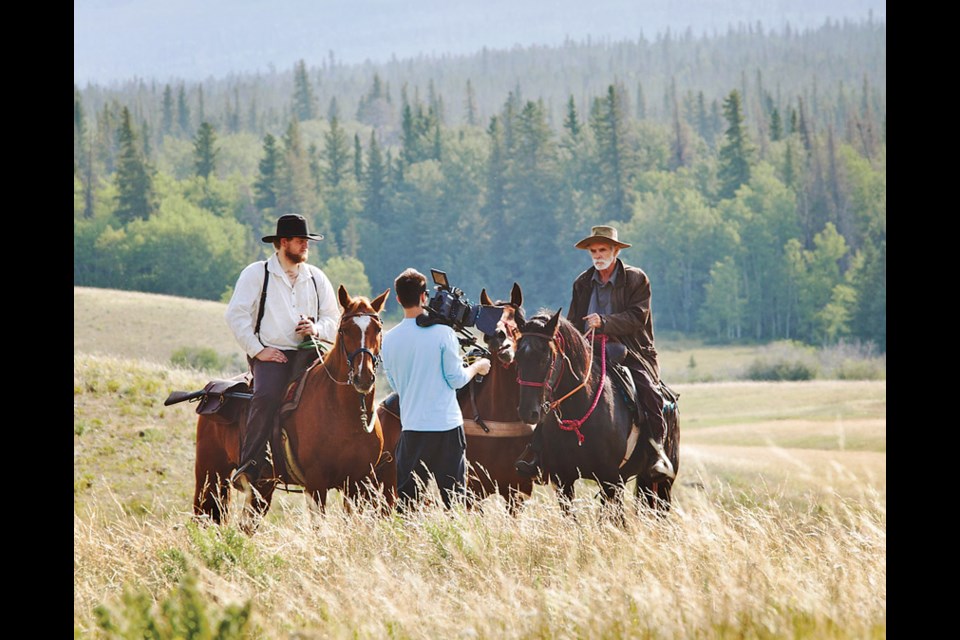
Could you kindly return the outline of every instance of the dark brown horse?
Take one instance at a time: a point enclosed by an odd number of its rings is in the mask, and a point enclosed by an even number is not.
[[[567,320],[557,314],[541,313],[526,321],[520,319],[517,324],[521,334],[517,351],[518,381],[521,385],[519,413],[524,422],[537,423],[542,435],[541,463],[545,478],[554,484],[566,510],[574,496],[574,482],[580,478],[594,480],[600,487],[603,500],[621,506],[625,484],[633,477],[637,478],[637,494],[642,495],[650,506],[663,511],[669,509],[672,481],[654,483],[647,475],[654,453],[641,434],[645,431],[634,417],[631,404],[615,386],[605,363],[604,336],[597,336],[601,344],[596,347]],[[676,471],[679,467],[678,451],[679,420],[674,411],[667,421],[666,451]]]
[[[280,417],[282,439],[272,441],[273,472],[270,478],[258,480],[255,492],[245,494],[246,510],[254,519],[240,522],[250,531],[269,508],[277,484],[301,486],[323,511],[329,489],[339,489],[351,501],[366,495],[383,452],[384,438],[374,407],[375,382],[381,343],[382,324],[379,316],[390,289],[371,301],[363,296],[352,298],[342,284],[337,294],[343,311],[335,341],[323,360],[306,371],[298,406]],[[227,478],[239,460],[239,424],[214,421],[201,415],[197,428],[194,511],[198,515],[208,515],[216,522],[222,521],[221,507],[228,505],[229,495]]]
[[[511,512],[532,492],[533,480],[516,474],[514,463],[532,438],[532,426],[523,423],[518,416],[519,391],[514,356],[516,349],[516,319],[521,316],[522,294],[518,285],[514,284],[510,301],[491,301],[484,288],[479,299],[482,305],[502,307],[503,313],[493,336],[483,336],[492,365],[489,373],[479,383],[475,378],[458,393],[466,438],[466,454],[469,466],[468,485],[471,494],[479,500],[498,492],[505,500]],[[378,416],[384,432],[385,446],[392,452],[403,426],[394,406],[388,401],[378,406]],[[385,464],[377,473],[386,486],[396,487],[396,472],[394,464]]]

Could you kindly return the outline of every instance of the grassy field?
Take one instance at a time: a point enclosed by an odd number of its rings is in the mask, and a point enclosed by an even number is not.
[[[169,390],[199,388],[209,374],[170,366],[168,355],[181,346],[211,344],[203,331],[217,321],[223,333],[222,304],[189,302],[131,293],[123,319],[103,307],[121,296],[77,289],[76,310],[100,309],[99,321],[76,320],[74,370],[74,635],[79,638],[142,638],[152,624],[160,637],[216,637],[269,638],[886,638],[886,573],[885,382],[818,381],[781,383],[730,382],[677,384],[681,397],[681,464],[672,514],[662,521],[631,509],[623,527],[601,514],[592,482],[579,484],[572,518],[563,516],[550,489],[540,486],[518,517],[509,516],[500,499],[488,499],[481,512],[431,510],[409,518],[347,514],[336,504],[323,519],[311,519],[301,495],[280,494],[256,536],[246,537],[233,525],[206,527],[194,523],[190,513],[195,422],[194,405],[162,406]],[[122,344],[120,325],[140,327],[155,351]],[[152,336],[153,323],[166,316],[166,328]]]

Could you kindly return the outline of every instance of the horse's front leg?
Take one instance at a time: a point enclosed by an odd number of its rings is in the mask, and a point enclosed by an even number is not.
[[[575,493],[574,481],[565,482],[559,481],[555,483],[555,488],[560,506],[562,511],[565,516],[570,516],[574,515],[572,511],[572,506]]]
[[[255,533],[270,507],[276,484],[271,480],[260,480],[255,485],[247,484],[240,493],[240,500],[237,501],[241,509],[238,525],[243,532],[251,536]]]
[[[623,526],[627,525],[624,510],[624,503],[625,487],[622,479],[617,482],[599,482],[601,489],[601,501],[604,513],[610,515],[618,525]]]
[[[318,489],[305,489],[304,493],[309,524],[313,527],[318,526],[322,517],[325,513],[327,491]]]

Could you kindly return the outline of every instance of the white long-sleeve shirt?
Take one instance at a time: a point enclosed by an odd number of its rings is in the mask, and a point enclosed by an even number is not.
[[[301,315],[315,318],[319,338],[333,341],[339,324],[340,312],[335,293],[327,276],[317,267],[303,263],[298,265],[299,273],[295,284],[291,284],[277,258],[276,253],[266,261],[269,281],[259,337],[254,333],[264,279],[264,261],[257,261],[244,268],[237,281],[225,315],[226,321],[241,346],[250,357],[255,357],[265,346],[285,350],[295,349],[302,340],[295,331]]]

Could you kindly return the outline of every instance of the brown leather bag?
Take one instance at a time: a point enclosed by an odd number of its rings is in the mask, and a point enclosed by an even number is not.
[[[196,412],[218,422],[231,423],[236,422],[242,413],[247,410],[249,399],[252,394],[246,379],[231,379],[210,381],[203,389],[204,394],[198,403]]]

